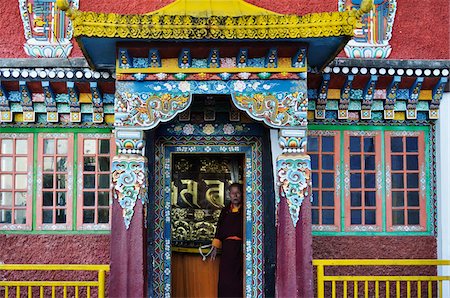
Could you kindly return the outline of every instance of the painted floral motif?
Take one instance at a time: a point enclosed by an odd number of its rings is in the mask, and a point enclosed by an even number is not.
[[[193,134],[194,130],[194,126],[191,124],[187,124],[183,127],[183,131],[185,135],[189,135]]]
[[[215,129],[213,125],[211,124],[207,124],[203,127],[203,131],[206,135],[210,135],[214,133]]]
[[[286,200],[294,227],[296,227],[299,218],[300,208],[304,199],[308,197],[311,184],[311,169],[310,160],[307,155],[281,154],[277,160],[277,185],[278,189],[276,206],[283,200]]]
[[[235,130],[232,124],[225,124],[223,128],[224,133],[230,135],[230,134],[234,134]]]
[[[146,161],[144,157],[135,155],[121,155],[114,157],[112,165],[112,176],[114,195],[114,199],[118,201],[123,210],[123,216],[126,229],[128,229],[134,213],[134,208],[137,200],[140,199],[143,205],[147,202],[146,183],[147,185]]]

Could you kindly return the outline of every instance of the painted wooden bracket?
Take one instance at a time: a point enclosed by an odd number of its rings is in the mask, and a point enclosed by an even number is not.
[[[76,87],[74,82],[67,82],[68,96],[70,108],[70,121],[73,122],[77,123],[81,122],[81,112],[79,100],[79,93],[77,88]]]
[[[354,77],[354,75],[348,75],[346,80],[341,90],[339,103],[338,110],[338,119],[348,119],[348,108],[350,100],[350,97],[352,89],[352,84]]]
[[[424,79],[423,77],[418,77],[413,84],[409,90],[409,95],[407,103],[406,118],[409,119],[417,119],[417,103],[418,103],[421,90]]]
[[[51,86],[49,81],[42,81],[41,83],[43,90],[45,103],[46,103],[47,118],[47,122],[58,122],[59,120],[56,101],[55,96],[55,94]]]
[[[149,67],[154,68],[158,68],[162,66],[161,59],[160,55],[158,50],[153,48],[149,50],[149,56],[148,61]]]
[[[371,111],[376,85],[378,78],[378,76],[374,75],[372,75],[369,79],[363,91],[362,103],[361,108],[361,119],[370,120],[371,118]]]
[[[26,82],[24,81],[19,81],[19,85],[20,101],[22,106],[23,112],[23,121],[26,122],[35,122],[35,112],[33,108],[32,96],[30,90],[29,90]]]
[[[448,77],[442,77],[438,82],[433,89],[432,94],[432,99],[429,105],[429,118],[432,119],[438,119],[439,117],[439,108],[440,102],[443,96],[445,86],[448,81]]]
[[[328,97],[328,91],[330,80],[330,74],[323,74],[322,79],[321,85],[318,91],[315,112],[315,118],[318,119],[325,119],[326,110],[326,106]]]
[[[118,64],[119,68],[128,69],[126,68],[131,68],[133,64],[132,58],[129,54],[127,49],[120,48],[119,50],[118,57]]]
[[[93,111],[93,116],[92,114],[93,119],[93,123],[103,123],[104,119],[103,106],[103,98],[102,93],[99,87],[98,86],[97,82],[91,82],[90,84],[90,88],[92,97]]]
[[[400,76],[394,76],[393,80],[392,81],[386,90],[386,97],[384,105],[384,119],[389,120],[393,120],[395,115],[394,109],[395,103],[397,99],[397,93],[402,77]]]

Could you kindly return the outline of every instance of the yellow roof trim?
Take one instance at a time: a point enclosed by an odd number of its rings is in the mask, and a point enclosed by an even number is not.
[[[353,31],[362,15],[372,9],[374,0],[363,0],[359,10],[354,10],[339,12],[314,13],[302,16],[292,15],[281,15],[255,6],[240,0],[178,0],[156,11],[141,15],[126,15],[84,12],[69,7],[68,0],[57,0],[58,7],[66,12],[66,14],[72,21],[75,37],[122,38],[151,40],[200,40],[204,39],[213,40],[231,40],[250,39],[257,40],[315,38],[322,37],[353,36]]]
[[[280,15],[280,14],[264,9],[248,3],[242,0],[176,0],[176,1],[158,10],[146,14],[149,15],[156,15],[179,16],[189,16],[203,18],[208,18],[214,16],[231,16],[229,17],[246,16],[271,15]]]

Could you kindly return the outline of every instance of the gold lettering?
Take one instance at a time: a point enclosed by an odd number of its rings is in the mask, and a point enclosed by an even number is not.
[[[178,205],[178,186],[177,188],[172,180],[171,185],[171,202],[172,206],[180,207]]]
[[[219,180],[204,180],[205,184],[209,186],[211,185],[215,186],[208,189],[206,193],[206,200],[211,203],[214,207],[220,208],[224,207],[224,183]]]
[[[198,192],[197,194],[198,188],[198,183],[192,180],[184,179],[180,181],[188,187],[180,192],[180,195],[183,201],[191,207],[193,207],[191,203],[190,204],[186,198],[186,194],[191,194],[192,198],[192,203],[196,206],[200,208],[197,201],[198,199]]]

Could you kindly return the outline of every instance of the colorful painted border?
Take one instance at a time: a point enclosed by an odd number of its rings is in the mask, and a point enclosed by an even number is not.
[[[155,249],[153,257],[154,271],[154,295],[158,297],[171,297],[171,270],[170,203],[170,195],[171,167],[170,160],[171,154],[182,153],[241,153],[245,154],[246,169],[245,174],[245,190],[247,198],[252,198],[246,202],[245,225],[246,240],[245,245],[245,265],[246,297],[263,297],[263,256],[262,191],[261,185],[262,177],[262,145],[257,137],[239,137],[187,136],[185,137],[162,137],[157,140],[155,156],[164,156],[164,159],[156,159],[155,166],[155,203]]]

